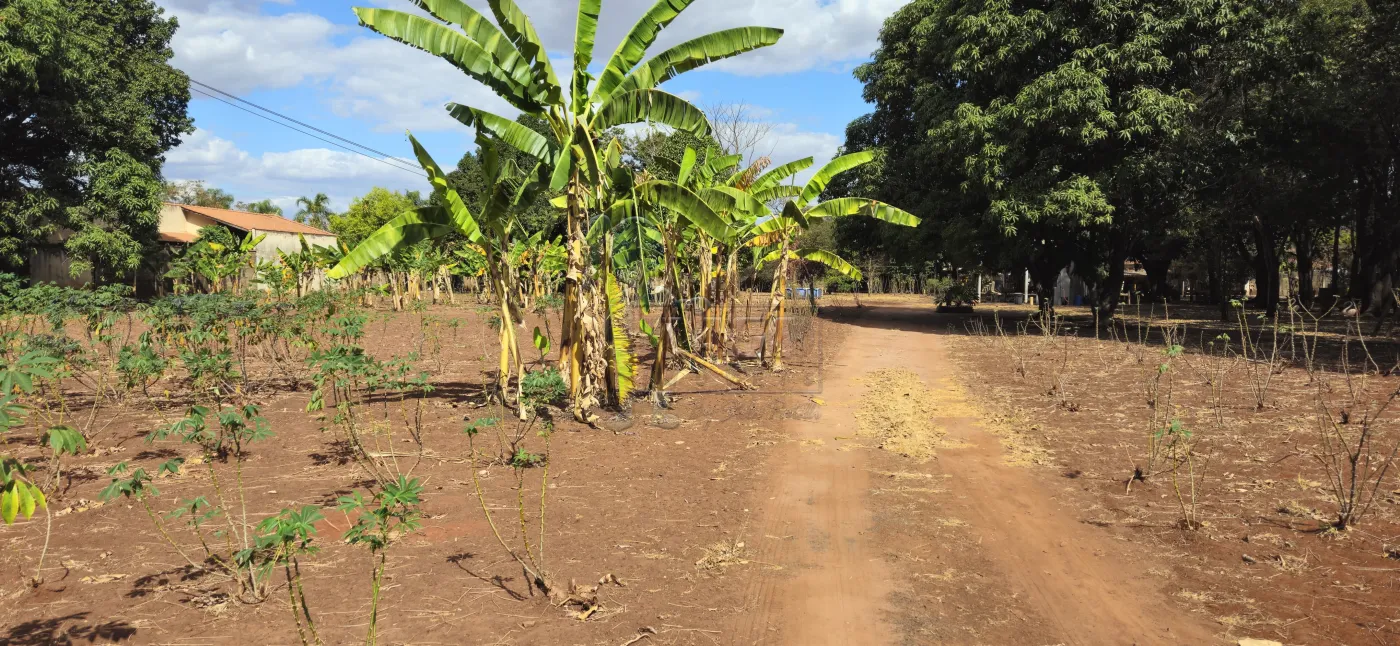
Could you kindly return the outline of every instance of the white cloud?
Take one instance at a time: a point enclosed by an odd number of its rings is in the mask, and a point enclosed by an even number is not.
[[[785,34],[777,45],[714,64],[713,68],[746,75],[776,74],[843,65],[868,58],[877,45],[878,32],[884,20],[909,0],[696,0],[662,33],[657,42],[649,51],[654,54],[680,42],[722,29],[747,26],[784,28]],[[553,52],[572,52],[577,2],[573,0],[519,0],[520,7],[531,17],[547,48]],[[604,65],[626,32],[654,4],[652,0],[604,0],[594,57],[599,66]],[[468,4],[485,11],[485,0],[468,0]]]
[[[185,0],[167,0],[162,4],[179,19],[179,26],[172,43],[175,54],[173,64],[198,80],[233,93],[242,93],[257,88],[267,89],[292,87],[309,80],[324,80],[337,71],[336,60],[324,54],[332,48],[329,40],[343,29],[321,16],[303,13],[290,13],[275,17],[260,14],[256,3],[205,2]]]
[[[371,186],[382,186],[396,190],[427,190],[427,183],[421,174],[413,173],[353,153],[319,148],[312,148],[253,155],[239,148],[232,142],[200,128],[169,153],[163,171],[168,180],[200,179],[231,192],[241,201],[256,201],[269,197],[289,214],[295,213],[295,197],[324,192],[332,199],[333,208],[344,209],[351,199],[366,192]],[[415,169],[416,160],[398,159],[400,165]]]
[[[441,59],[391,41],[362,28],[337,25],[321,15],[294,12],[272,17],[259,12],[259,3],[198,0],[161,0],[167,10],[180,20],[172,46],[175,53],[173,64],[198,81],[237,95],[255,90],[312,87],[337,116],[363,119],[379,131],[440,131],[461,128],[444,110],[444,103],[455,101],[513,116],[515,112],[489,89],[473,81]],[[197,92],[208,90],[195,84],[195,99],[205,98]]]
[[[806,157],[813,157],[814,162],[811,167],[795,176],[798,183],[803,183],[808,179],[823,165],[832,159],[843,142],[841,137],[829,133],[804,131],[794,123],[777,123],[765,140],[756,147],[756,154],[769,156],[775,166]]]
[[[335,53],[343,66],[333,82],[334,96],[330,100],[331,107],[339,116],[366,119],[382,131],[404,131],[462,130],[462,126],[446,113],[444,105],[449,102],[457,102],[513,118],[518,112],[488,88],[472,80],[442,59],[384,38],[370,39],[357,39]]]

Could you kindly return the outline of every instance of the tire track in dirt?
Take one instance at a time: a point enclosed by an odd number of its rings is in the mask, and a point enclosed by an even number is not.
[[[893,632],[885,616],[886,597],[893,592],[889,569],[870,539],[871,514],[867,504],[871,478],[863,451],[843,449],[837,437],[855,439],[857,428],[854,414],[864,388],[858,379],[882,360],[893,364],[893,358],[879,349],[886,341],[861,332],[844,342],[835,359],[823,366],[824,386],[816,400],[794,397],[791,408],[811,419],[791,419],[783,429],[789,441],[774,455],[765,490],[769,492],[750,535],[755,546],[755,567],[767,567],[766,571],[750,573],[747,613],[736,619],[734,644],[893,644]]]
[[[952,384],[953,369],[945,347],[934,333],[931,311],[917,308],[868,308],[849,328],[835,361],[825,366],[826,386],[820,420],[792,420],[784,429],[791,441],[774,454],[765,489],[770,492],[748,534],[755,560],[746,589],[747,612],[735,618],[734,644],[865,644],[918,643],[917,635],[900,635],[893,624],[897,578],[883,557],[894,546],[873,544],[872,510],[869,450],[841,450],[858,429],[853,415],[865,390],[862,377],[879,369],[902,368],[915,372],[946,403],[952,416],[930,419],[949,434],[937,460],[949,490],[959,495],[944,506],[966,521],[988,569],[980,574],[1017,593],[1017,603],[1043,620],[1035,630],[1042,643],[1085,644],[1220,644],[1211,630],[1165,598],[1127,553],[1125,545],[1081,523],[1075,512],[1055,501],[1031,471],[1006,464],[998,438],[981,426]],[[983,618],[966,616],[955,619],[973,626]]]
[[[1055,639],[1071,645],[1128,644],[1220,644],[1214,633],[1164,597],[1141,566],[1126,554],[1125,545],[1081,522],[1077,512],[1053,499],[1029,470],[1009,465],[999,439],[966,413],[972,410],[955,385],[954,368],[944,343],[936,336],[927,334],[916,370],[937,390],[939,398],[952,403],[951,412],[964,415],[934,418],[947,432],[947,443],[961,447],[942,451],[939,462],[951,485],[964,495],[959,511],[977,534],[984,551],[1009,587],[1027,591],[1031,608],[1056,629]]]

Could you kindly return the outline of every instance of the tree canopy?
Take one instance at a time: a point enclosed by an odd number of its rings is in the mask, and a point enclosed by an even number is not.
[[[1271,309],[1278,302],[1280,265],[1293,262],[1301,283],[1293,288],[1310,294],[1313,260],[1344,228],[1357,233],[1353,266],[1344,271],[1339,245],[1334,243],[1333,275],[1349,274],[1352,295],[1380,304],[1396,272],[1396,119],[1397,16],[1400,2],[1345,0],[1261,3],[1238,0],[1073,0],[1055,3],[977,0],[914,0],[886,21],[874,59],[854,72],[874,110],[847,126],[845,149],[875,151],[877,162],[837,180],[832,193],[876,197],[903,205],[925,220],[917,236],[895,235],[882,224],[856,219],[837,224],[842,245],[898,264],[937,266],[942,271],[1030,271],[1044,294],[1061,269],[1070,267],[1097,291],[1099,305],[1112,312],[1122,284],[1124,260],[1138,260],[1146,268],[1154,295],[1165,298],[1168,270],[1196,271],[1217,302],[1247,276],[1256,279],[1262,304]]]
[[[187,180],[189,181],[167,182],[164,187],[165,201],[195,206],[229,209],[233,208],[235,201],[234,195],[218,188],[206,186],[203,180]]]
[[[155,241],[161,190],[158,172],[164,156],[192,126],[186,112],[189,95],[187,76],[168,65],[176,21],[150,0],[14,0],[0,7],[0,141],[6,142],[0,148],[0,264],[10,267],[22,266],[31,247],[61,228],[74,230],[66,249],[76,258],[75,269],[94,268],[99,275],[128,273],[140,263],[141,249]]]
[[[345,213],[329,217],[330,230],[337,235],[340,242],[349,248],[354,248],[389,221],[423,204],[423,200],[416,191],[404,193],[376,186],[364,195],[354,199]]]

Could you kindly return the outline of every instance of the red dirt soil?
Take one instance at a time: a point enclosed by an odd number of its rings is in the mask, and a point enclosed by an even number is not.
[[[610,574],[622,583],[600,586],[601,608],[584,621],[538,597],[530,598],[519,568],[492,538],[472,489],[461,420],[488,414],[474,407],[497,346],[483,314],[468,307],[433,310],[438,319],[464,318],[460,331],[440,330],[443,347],[425,417],[427,456],[411,474],[425,480],[423,528],[391,545],[378,625],[382,644],[1212,644],[1254,635],[1293,644],[1396,644],[1394,569],[1380,545],[1400,533],[1389,497],[1358,529],[1338,539],[1313,532],[1319,521],[1278,514],[1284,498],[1322,514],[1326,502],[1297,483],[1319,479],[1306,454],[1307,392],[1292,369],[1280,376],[1275,406],[1257,414],[1236,406],[1230,432],[1209,440],[1225,465],[1205,487],[1205,528],[1187,531],[1174,524],[1174,500],[1160,480],[1124,486],[1141,433],[1140,365],[1121,342],[1074,338],[1067,385],[1074,411],[1046,393],[1045,379],[1063,363],[1061,347],[1029,336],[1004,341],[968,334],[967,317],[937,315],[920,299],[862,298],[863,306],[829,298],[820,320],[796,314],[784,355],[789,370],[774,375],[742,363],[758,390],[740,393],[712,375],[689,376],[675,388],[673,431],[649,424],[650,407],[638,403],[633,425],[616,433],[560,421],[552,444],[546,551],[554,578],[590,586]],[[229,584],[190,571],[154,531],[143,509],[123,501],[93,507],[107,467],[123,459],[147,468],[191,448],[174,442],[143,443],[144,435],[179,410],[144,411],[135,406],[113,411],[93,454],[71,462],[71,485],[54,500],[53,532],[43,586],[26,586],[44,534],[43,516],[0,530],[0,644],[297,644],[280,573],[269,600],[250,606],[226,598]],[[368,552],[338,540],[349,520],[331,508],[364,477],[336,453],[329,424],[305,412],[309,391],[255,392],[277,437],[254,447],[247,477],[251,516],[311,503],[327,512],[316,542],[322,551],[303,560],[307,600],[328,645],[363,641],[372,565]],[[882,449],[862,422],[868,407],[889,399],[871,375],[889,369],[906,370],[936,405],[933,415],[910,420],[937,439],[932,457],[917,460]],[[383,359],[415,349],[416,316],[399,313],[371,324],[366,346]],[[512,526],[514,479],[506,466],[481,467],[489,505]],[[156,480],[158,511],[208,489],[202,472]],[[1202,393],[1183,378],[1178,396],[1186,410]]]

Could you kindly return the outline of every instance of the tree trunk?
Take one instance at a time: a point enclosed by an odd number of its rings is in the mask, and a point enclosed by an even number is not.
[[[1225,302],[1228,297],[1225,284],[1225,272],[1224,251],[1217,237],[1212,236],[1207,249],[1207,281],[1208,299],[1211,303],[1220,304]]]
[[[1342,231],[1342,223],[1340,217],[1333,231],[1333,240],[1331,278],[1331,287],[1333,295],[1338,297],[1343,293],[1341,289],[1340,266],[1341,261],[1340,246],[1340,239]]]
[[[1369,220],[1374,197],[1370,189],[1369,177],[1363,172],[1359,172],[1359,191],[1356,223],[1352,238],[1352,265],[1350,274],[1349,297],[1358,301],[1363,309],[1369,304],[1371,271],[1369,255],[1366,248],[1369,236],[1367,224]]]
[[[1298,278],[1297,283],[1298,289],[1297,296],[1299,301],[1304,307],[1311,308],[1314,300],[1314,288],[1313,273],[1315,237],[1313,231],[1306,226],[1300,226],[1295,234],[1295,253],[1297,260],[1296,269]]]
[[[1053,312],[1055,303],[1053,303],[1055,284],[1058,277],[1060,268],[1052,267],[1052,263],[1042,261],[1033,263],[1030,269],[1031,276],[1038,299],[1038,309],[1043,312],[1049,311]]]
[[[398,276],[396,272],[389,272],[388,275],[391,288],[392,298],[392,303],[393,311],[402,311],[404,308],[404,300]]]
[[[1255,266],[1257,297],[1257,303],[1265,312],[1266,316],[1271,317],[1276,313],[1279,299],[1279,268],[1277,254],[1271,243],[1261,247],[1255,257]]]
[[[1121,232],[1115,231],[1112,235],[1112,245],[1109,257],[1108,275],[1101,287],[1097,302],[1101,324],[1106,323],[1114,317],[1119,303],[1125,275],[1125,266],[1128,256],[1128,245],[1127,236]]]
[[[565,305],[561,331],[560,364],[567,367],[574,418],[579,421],[591,421],[590,410],[600,403],[599,398],[606,379],[606,360],[603,355],[602,320],[598,313],[598,295],[593,279],[589,274],[589,253],[586,235],[587,217],[581,173],[574,168],[566,191],[567,207],[567,267],[565,279]]]

